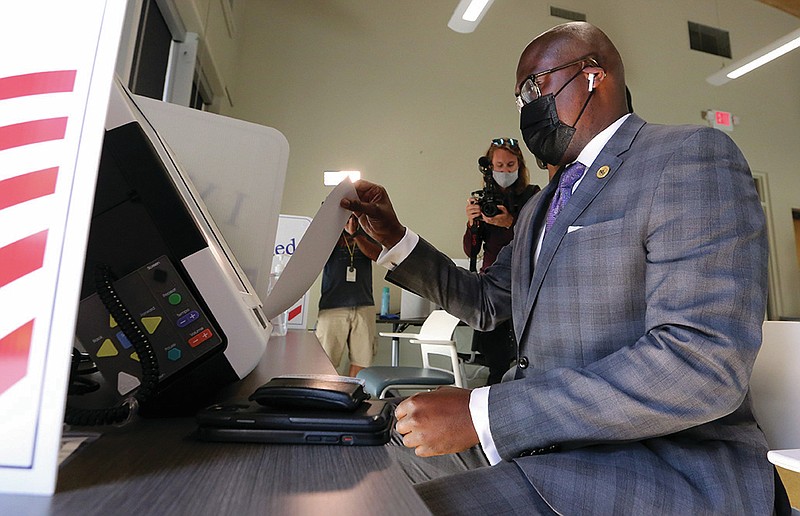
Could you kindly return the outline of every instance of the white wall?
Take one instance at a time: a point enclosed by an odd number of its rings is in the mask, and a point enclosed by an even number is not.
[[[497,0],[474,34],[457,34],[445,26],[458,0],[245,0],[239,57],[231,84],[234,103],[230,115],[277,128],[287,136],[291,149],[282,213],[312,216],[329,190],[321,185],[323,169],[361,169],[365,178],[386,185],[402,221],[451,256],[462,257],[461,240],[465,223],[464,204],[469,192],[481,186],[476,161],[494,136],[519,137],[518,114],[513,103],[515,71],[520,52],[535,35],[564,20],[549,16],[550,3],[538,0]],[[798,19],[752,0],[555,0],[554,6],[587,13],[588,20],[606,31],[622,52],[636,112],[652,123],[701,123],[700,110],[711,108],[734,112],[742,121],[732,134],[755,171],[768,174],[780,282],[780,315],[800,316],[800,281],[791,220],[791,207],[800,207],[800,186],[794,169],[800,161],[799,139],[800,98],[796,86],[800,77],[800,50],[721,88],[708,85],[704,78],[731,61],[689,49],[687,20],[730,30],[733,56],[738,59],[800,26]],[[375,273],[376,301],[384,284],[382,270]],[[543,185],[547,177],[537,170],[532,181]],[[399,291],[392,289],[393,307],[399,308]]]

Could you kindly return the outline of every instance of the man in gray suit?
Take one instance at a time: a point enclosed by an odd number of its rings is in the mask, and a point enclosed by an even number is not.
[[[752,415],[747,385],[760,342],[766,295],[767,249],[764,217],[746,160],[727,135],[708,127],[651,125],[626,109],[624,66],[615,47],[602,31],[586,23],[569,23],[553,28],[534,39],[521,55],[515,79],[523,138],[536,157],[560,168],[545,189],[527,203],[518,220],[514,241],[503,249],[495,264],[483,275],[469,273],[400,224],[383,187],[358,181],[358,199],[341,205],[356,212],[364,229],[385,247],[379,261],[390,268],[387,279],[432,300],[477,329],[486,330],[511,317],[519,345],[516,379],[476,390],[446,388],[410,397],[397,406],[397,430],[420,457],[461,452],[479,444],[492,465],[418,484],[418,490],[434,513],[617,514],[772,514],[774,499],[774,471],[766,459],[767,444]]]

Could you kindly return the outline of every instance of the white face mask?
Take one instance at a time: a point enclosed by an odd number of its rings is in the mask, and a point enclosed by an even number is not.
[[[508,172],[501,172],[493,171],[493,178],[498,185],[503,188],[506,188],[510,186],[517,180],[518,176],[518,171]]]

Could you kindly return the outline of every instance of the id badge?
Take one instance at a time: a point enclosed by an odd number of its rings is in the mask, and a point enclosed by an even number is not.
[[[355,267],[348,267],[347,270],[346,277],[346,281],[349,282],[356,282],[356,271]]]

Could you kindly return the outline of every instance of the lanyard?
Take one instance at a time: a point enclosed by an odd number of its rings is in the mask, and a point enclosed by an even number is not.
[[[354,253],[356,245],[355,241],[352,244],[352,248],[348,242],[348,240],[347,235],[343,235],[344,241],[350,257],[349,269],[353,269],[354,267]]]
[[[354,252],[357,244],[353,240],[352,247],[348,242],[347,234],[344,234],[343,236],[350,258],[350,263],[347,269],[346,277],[346,281],[352,283],[356,282],[356,270],[354,266]]]

